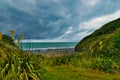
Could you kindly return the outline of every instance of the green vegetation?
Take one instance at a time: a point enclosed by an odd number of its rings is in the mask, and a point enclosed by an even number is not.
[[[37,67],[33,65],[37,65],[37,63],[32,60],[31,59],[31,55],[28,54],[24,52],[14,45],[13,40],[9,37],[4,35],[1,37],[3,37],[0,41],[0,80],[27,80],[31,79],[38,80],[42,79],[41,66],[38,65]]]
[[[27,53],[19,49],[20,45],[22,45],[21,41],[20,40],[24,39],[24,34],[21,35],[21,38],[18,39],[18,45],[17,47],[14,43],[14,31],[10,30],[11,37],[4,35],[0,32],[0,80],[120,80],[120,54],[120,19],[117,19],[105,25],[96,31],[92,34],[82,40],[76,47],[76,52],[72,54],[66,54],[62,55],[53,53],[54,54],[33,54]]]
[[[47,72],[48,71],[46,75],[47,76],[46,80],[119,80],[120,78],[119,76],[120,74],[113,74],[105,73],[97,70],[82,68],[84,67],[79,67],[65,66],[61,65],[63,66],[46,67]]]
[[[113,57],[118,58],[120,57],[120,43],[119,45],[120,41],[120,19],[116,19],[118,20],[115,20],[105,25],[99,29],[94,32],[94,33],[90,35],[85,38],[80,42],[79,43],[76,47],[76,49],[75,47],[76,51],[85,52],[91,53],[91,51],[93,55],[96,56],[101,55],[101,54],[105,56]],[[102,42],[102,47],[100,44],[98,43]],[[101,50],[100,47],[100,45],[101,46]],[[91,50],[92,48],[92,52]]]

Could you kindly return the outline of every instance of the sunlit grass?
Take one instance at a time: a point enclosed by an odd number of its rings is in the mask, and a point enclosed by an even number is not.
[[[47,72],[46,76],[48,76],[44,79],[47,80],[119,80],[120,78],[120,73],[112,74],[103,72],[98,70],[90,69],[91,68],[87,69],[82,67],[75,67],[71,66],[61,65],[62,66],[47,67],[46,68]]]

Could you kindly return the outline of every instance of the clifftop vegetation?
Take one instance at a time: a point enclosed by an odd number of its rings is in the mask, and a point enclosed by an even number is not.
[[[75,49],[75,50],[79,52],[79,51],[83,52],[87,52],[91,53],[95,55],[102,55],[100,54],[107,56],[116,57],[120,57],[120,18],[118,19],[113,21],[107,24],[106,24],[102,27],[94,32],[90,35],[86,37],[81,41],[78,43]]]

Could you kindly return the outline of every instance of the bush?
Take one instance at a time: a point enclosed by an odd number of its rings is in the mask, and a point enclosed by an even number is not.
[[[27,55],[17,56],[14,54],[14,56],[11,56],[7,55],[7,58],[5,60],[1,60],[0,63],[1,64],[0,67],[0,79],[3,80],[31,80],[29,79],[41,80],[42,78],[41,73],[41,69],[39,66],[39,70],[37,67],[37,69],[35,68],[36,66],[33,66],[37,63],[33,61],[30,61],[30,59],[29,55],[25,54]],[[38,66],[40,65],[36,65]]]

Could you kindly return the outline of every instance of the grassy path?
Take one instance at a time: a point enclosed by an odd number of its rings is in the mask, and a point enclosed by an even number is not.
[[[120,75],[119,77],[120,73],[112,74],[106,73],[96,70],[90,69],[86,69],[78,67],[66,66],[62,65],[64,66],[49,67],[45,67],[46,71],[47,69],[46,77],[48,77],[44,80],[120,80]]]

